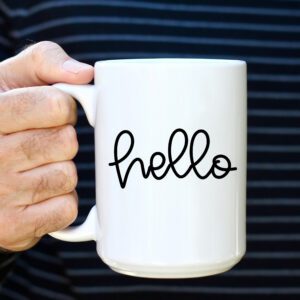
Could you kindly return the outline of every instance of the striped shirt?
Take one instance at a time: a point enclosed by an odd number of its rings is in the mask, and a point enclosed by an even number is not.
[[[248,64],[248,125],[247,254],[240,264],[230,271],[216,276],[182,280],[157,280],[129,277],[112,272],[97,256],[94,242],[72,244],[58,241],[46,236],[34,248],[15,257],[0,259],[2,272],[10,270],[0,289],[0,299],[30,300],[35,299],[120,299],[125,296],[143,299],[155,297],[162,299],[238,299],[247,297],[261,299],[299,299],[300,293],[300,0],[254,0],[250,1],[234,0],[173,0],[142,0],[48,0],[44,1],[30,0],[0,0],[0,60],[11,56],[26,44],[43,40],[51,40],[58,43],[74,58],[92,64],[97,60],[123,58],[180,57],[228,58],[246,60]],[[82,222],[95,201],[94,158],[93,129],[89,126],[80,107],[77,129],[80,146],[79,153],[75,160],[79,175],[78,191],[80,198],[78,224]]]

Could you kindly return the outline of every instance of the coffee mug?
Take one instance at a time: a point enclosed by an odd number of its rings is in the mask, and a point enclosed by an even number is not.
[[[96,205],[82,225],[51,233],[52,237],[71,242],[96,240],[98,255],[109,267],[117,272],[133,276],[157,278],[184,278],[205,276],[223,272],[231,268],[243,257],[246,247],[246,151],[247,104],[246,63],[238,60],[195,59],[125,59],[97,62],[95,66],[95,85],[55,84],[57,88],[70,94],[80,102],[84,109],[89,122],[95,129],[96,175]]]

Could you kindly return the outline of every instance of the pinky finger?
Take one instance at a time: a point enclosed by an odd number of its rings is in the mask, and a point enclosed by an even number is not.
[[[76,219],[78,211],[78,200],[77,193],[74,191],[71,193],[59,196],[31,205],[26,208],[26,216],[23,216],[28,219],[28,222],[31,222],[32,229],[32,233],[35,238],[39,238],[46,234],[62,229],[66,228],[68,226]]]

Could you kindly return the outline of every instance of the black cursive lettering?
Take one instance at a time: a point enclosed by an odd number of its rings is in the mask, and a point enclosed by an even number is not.
[[[184,155],[188,147],[188,135],[183,129],[179,128],[173,131],[169,139],[168,148],[168,160],[169,162],[164,171],[160,176],[156,172],[164,167],[166,163],[166,156],[161,152],[155,152],[151,155],[148,168],[146,169],[143,160],[138,157],[133,159],[125,172],[124,177],[121,175],[120,164],[128,158],[134,147],[134,135],[128,130],[123,130],[117,135],[114,146],[114,162],[109,163],[109,166],[115,166],[118,178],[121,188],[125,188],[132,167],[137,163],[140,165],[142,175],[146,180],[151,175],[157,180],[163,179],[171,169],[175,176],[179,178],[184,178],[193,170],[196,176],[200,179],[206,179],[211,175],[217,179],[221,179],[227,176],[232,171],[238,170],[236,167],[231,167],[231,162],[227,156],[220,154],[213,157],[211,167],[206,174],[201,174],[197,167],[205,157],[209,149],[210,143],[209,134],[203,129],[196,130],[191,139],[189,150],[190,165],[189,165],[184,173],[180,174],[176,169],[176,165]],[[174,142],[174,137],[179,134],[183,134],[184,142],[180,152],[175,159],[172,153],[172,146]],[[200,156],[195,161],[194,154],[194,148],[195,140],[200,136],[205,136],[205,146]],[[127,135],[129,136],[130,142],[127,152],[119,159],[118,146],[121,138]],[[159,163],[155,165],[155,159],[157,158],[161,159]],[[220,166],[221,162],[226,163],[226,166]],[[219,170],[218,174],[215,172]]]

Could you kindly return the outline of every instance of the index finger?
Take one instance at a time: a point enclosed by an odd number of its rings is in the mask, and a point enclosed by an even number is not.
[[[31,129],[46,128],[55,127],[68,124],[74,125],[77,119],[76,104],[75,100],[69,95],[61,91],[54,87],[48,86],[44,86],[40,87],[32,87],[15,89],[0,94],[0,134],[6,134]]]

